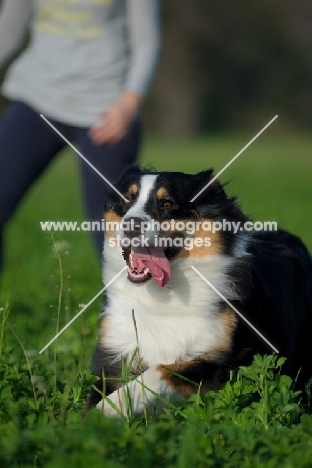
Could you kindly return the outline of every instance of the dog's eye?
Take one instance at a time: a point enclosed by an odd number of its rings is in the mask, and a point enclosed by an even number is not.
[[[160,207],[165,209],[169,209],[172,208],[173,204],[171,201],[167,200],[165,200],[161,205]]]
[[[127,206],[131,203],[131,202],[129,198],[130,197],[125,196],[127,197],[123,198],[123,204]]]

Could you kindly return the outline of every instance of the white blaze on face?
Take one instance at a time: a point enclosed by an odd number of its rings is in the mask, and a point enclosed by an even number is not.
[[[133,206],[129,210],[125,216],[125,218],[130,217],[137,217],[146,218],[150,219],[150,217],[145,211],[145,205],[149,197],[152,190],[154,189],[156,180],[159,175],[144,175],[141,180],[141,186],[139,196],[137,200]]]
[[[164,287],[168,282],[170,277],[171,271],[169,262],[162,248],[155,246],[154,242],[156,233],[146,227],[141,235],[139,245],[132,245],[130,257],[130,264],[128,270],[128,276],[131,281],[136,282],[145,281],[149,273],[160,287]],[[141,180],[141,185],[139,195],[137,200],[123,218],[123,222],[127,222],[128,218],[140,218],[142,222],[147,222],[147,224],[151,221],[151,217],[145,212],[145,206],[151,194],[155,187],[156,180],[159,175],[144,175]]]

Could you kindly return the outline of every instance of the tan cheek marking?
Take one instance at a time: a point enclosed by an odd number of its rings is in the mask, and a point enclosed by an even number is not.
[[[118,215],[112,210],[110,210],[105,213],[104,214],[105,223],[109,223],[107,222],[114,223],[120,223],[122,219],[119,215]],[[105,229],[105,236],[107,239],[112,238],[116,238],[114,229],[111,228],[114,226],[109,226],[109,229]]]
[[[192,258],[206,256],[211,256],[221,254],[223,251],[223,241],[221,233],[217,232],[213,233],[212,231],[206,230],[199,228],[191,235],[185,235],[194,241],[190,250],[183,248],[178,254],[175,258]],[[195,239],[198,239],[198,245],[195,244]]]
[[[182,232],[172,228],[170,220],[163,220],[171,225],[169,229],[160,233],[160,237],[168,237],[172,234],[176,234],[178,236],[184,234],[186,238],[190,238],[192,240],[198,239],[198,243],[196,246],[192,241],[192,248],[188,249],[184,248],[179,252],[175,258],[192,258],[206,256],[211,256],[221,254],[223,251],[223,242],[222,235],[220,231],[214,233],[210,230],[203,229],[199,226],[196,226],[197,228],[193,234],[188,234],[185,228]],[[186,226],[190,221],[197,224],[205,222],[212,224],[212,220],[200,218],[198,214],[195,212],[197,216],[198,220],[183,219],[174,221],[181,222]],[[184,242],[185,247],[187,246]]]
[[[166,198],[170,195],[169,194],[166,188],[162,187],[158,189],[156,194],[157,198],[161,200]]]
[[[138,186],[136,184],[132,184],[129,188],[129,193],[134,196],[137,194],[138,190]]]

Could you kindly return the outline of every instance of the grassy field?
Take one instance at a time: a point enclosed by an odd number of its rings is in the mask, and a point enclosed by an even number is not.
[[[38,222],[48,220],[83,220],[75,155],[67,150],[55,161],[50,169],[31,190],[7,227],[5,234],[6,267],[0,279],[0,345],[0,466],[41,466],[48,467],[77,466],[133,467],[175,466],[180,467],[229,466],[238,467],[286,467],[312,466],[312,422],[309,406],[303,406],[298,395],[294,394],[289,381],[279,375],[277,362],[259,360],[251,370],[244,370],[219,394],[209,393],[201,400],[197,397],[180,408],[171,408],[160,420],[147,422],[111,421],[92,413],[83,423],[80,415],[92,377],[87,370],[95,339],[96,325],[102,302],[100,297],[42,356],[37,353],[71,317],[101,289],[100,259],[96,257],[89,233],[83,232],[43,233]],[[221,181],[231,181],[227,188],[228,193],[238,195],[245,212],[257,220],[273,220],[300,236],[312,252],[311,213],[312,189],[312,136],[300,134],[286,135],[268,130],[222,174]],[[193,173],[213,166],[218,172],[254,135],[226,135],[190,140],[167,140],[150,137],[146,139],[142,153],[142,165],[151,164],[158,170],[180,171]]]

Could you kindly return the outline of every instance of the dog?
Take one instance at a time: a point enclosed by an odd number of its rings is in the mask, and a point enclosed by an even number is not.
[[[106,197],[104,213],[106,231],[104,240],[103,271],[104,284],[109,284],[99,328],[98,339],[92,362],[92,370],[99,378],[89,395],[87,408],[96,407],[108,416],[126,415],[130,407],[132,416],[141,416],[144,411],[159,413],[167,401],[177,398],[187,398],[195,392],[217,391],[229,379],[230,371],[251,363],[255,354],[271,354],[274,349],[287,358],[283,371],[295,378],[300,369],[299,378],[304,383],[312,374],[308,352],[312,321],[312,261],[307,249],[298,237],[283,230],[257,232],[246,228],[250,220],[244,215],[236,198],[227,195],[223,185],[213,177],[213,170],[209,169],[194,175],[175,172],[155,172],[132,165],[121,177],[116,186],[119,193],[112,191]],[[233,229],[207,229],[207,227],[226,222],[241,226],[235,233]],[[125,369],[129,372],[128,378],[120,378]],[[209,186],[197,195],[210,182]]]

